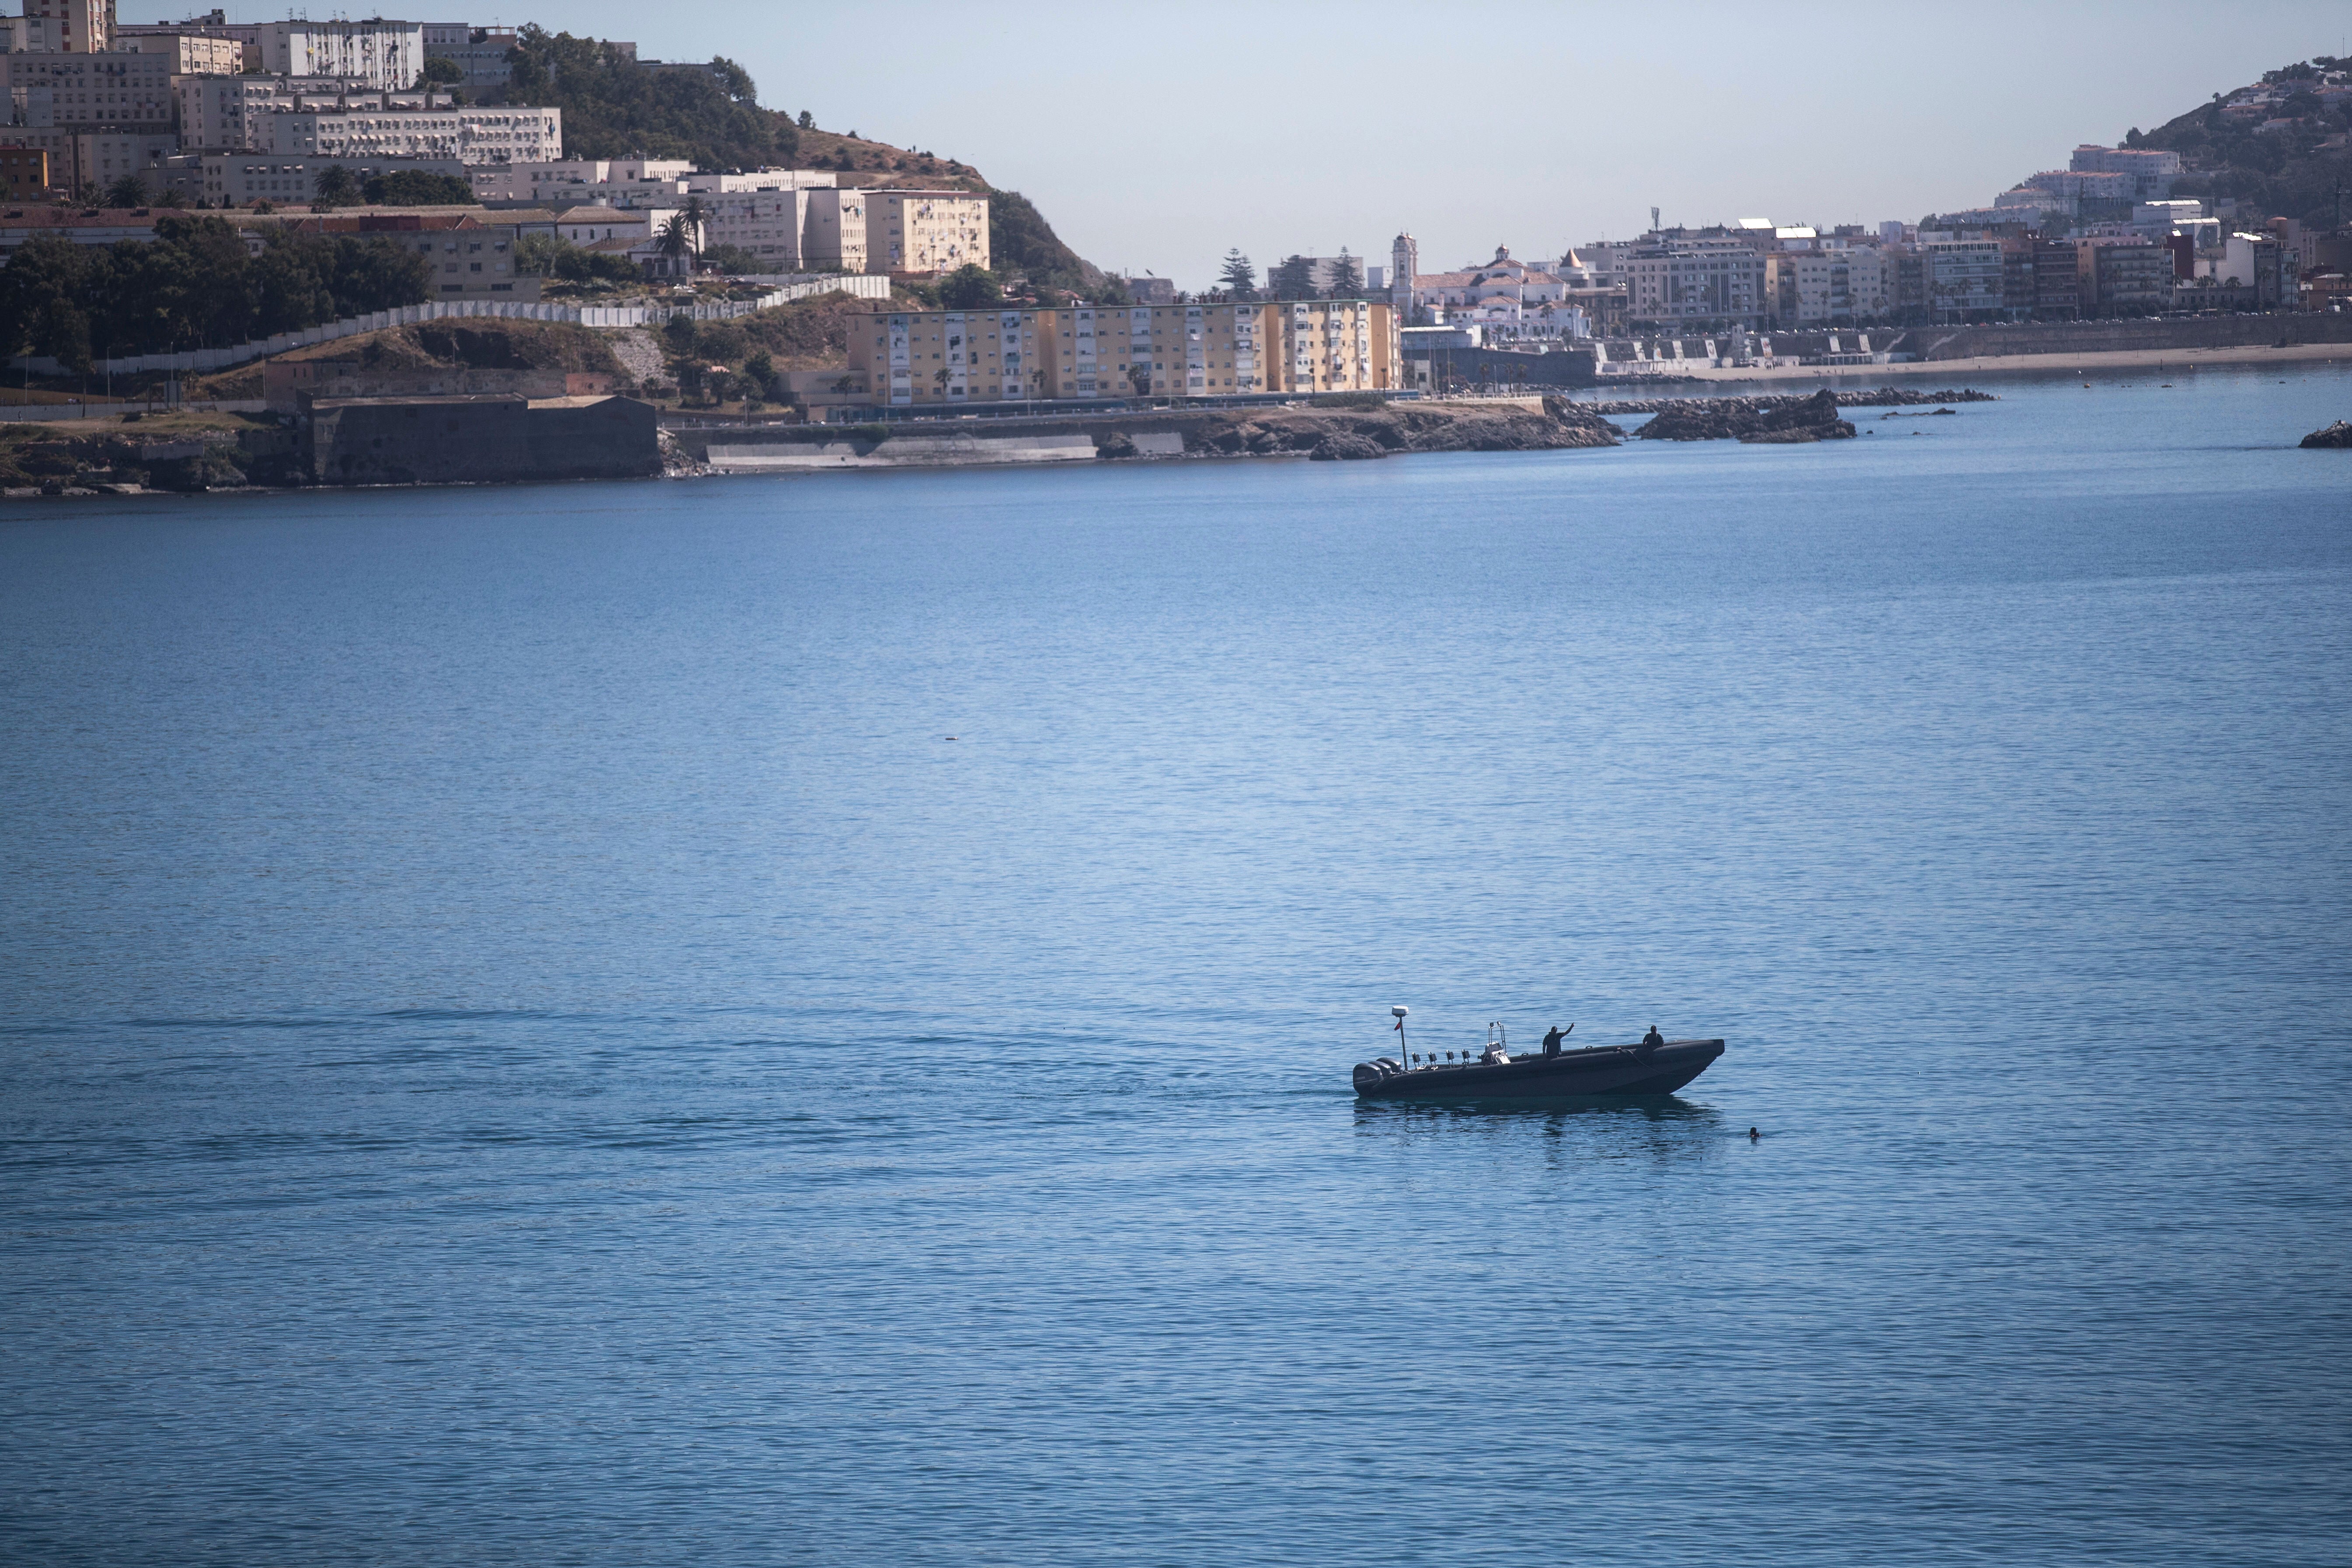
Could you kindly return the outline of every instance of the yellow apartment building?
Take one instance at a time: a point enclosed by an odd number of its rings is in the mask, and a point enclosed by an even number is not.
[[[944,273],[968,264],[989,268],[989,198],[962,191],[873,190],[856,193],[863,200],[867,256],[874,271]]]
[[[1288,301],[1134,307],[897,312],[871,315],[852,331],[851,362],[877,404],[896,405],[1144,396],[1183,397],[1395,389],[1402,385],[1394,312],[1388,304],[1364,301]]]

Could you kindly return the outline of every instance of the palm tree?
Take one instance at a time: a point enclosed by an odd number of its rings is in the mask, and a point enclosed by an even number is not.
[[[120,176],[107,186],[102,200],[106,207],[125,209],[149,205],[149,192],[144,181],[136,172]]]
[[[660,255],[673,263],[682,263],[686,271],[692,271],[692,258],[696,251],[697,227],[684,209],[673,213],[661,226],[657,239],[657,248]]]

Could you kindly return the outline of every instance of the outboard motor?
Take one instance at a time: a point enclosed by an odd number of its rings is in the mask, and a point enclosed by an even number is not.
[[[1358,1063],[1353,1069],[1352,1079],[1354,1087],[1360,1090],[1381,1083],[1387,1075],[1378,1064]]]

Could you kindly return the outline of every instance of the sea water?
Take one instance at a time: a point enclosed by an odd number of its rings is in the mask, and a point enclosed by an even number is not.
[[[13,504],[0,517],[0,1555],[23,1563],[2343,1563],[2352,1537],[2352,1067],[2346,1062],[2352,880],[2352,455],[2292,446],[2352,407],[2352,373],[2302,368],[2019,381],[1946,418],[1855,414],[1865,437],[1811,447],[1639,443],[1603,451]],[[1399,1047],[1388,1009],[1409,1005],[1404,1050],[1453,1053],[1575,1022],[1571,1044],[1719,1035],[1727,1054],[1672,1100],[1503,1111],[1355,1103],[1349,1066]]]

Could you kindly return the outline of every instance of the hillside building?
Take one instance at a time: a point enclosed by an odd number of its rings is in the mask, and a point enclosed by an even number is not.
[[[984,195],[961,191],[869,189],[860,192],[866,226],[865,247],[870,266],[881,271],[933,274],[948,272],[965,265],[990,266],[989,199]]]
[[[329,106],[306,98],[294,108],[279,108],[249,120],[267,134],[267,143],[254,150],[284,155],[450,159],[466,165],[544,161],[562,148],[562,110],[556,108],[455,105],[440,93],[346,95]]]
[[[464,72],[461,83],[470,97],[484,94],[502,94],[511,83],[512,67],[507,57],[520,43],[518,30],[508,27],[476,27],[464,24],[423,24],[422,47],[425,58],[448,59]]]
[[[146,172],[161,189],[172,191],[191,206],[243,206],[265,200],[274,205],[307,205],[317,199],[320,178],[331,169],[340,169],[362,183],[375,177],[407,171],[464,178],[467,167],[454,159],[371,158],[339,155],[292,156],[239,151],[184,153],[158,158]]]
[[[2157,201],[2168,198],[2183,171],[2182,159],[2177,152],[2109,147],[2085,144],[2078,146],[2070,158],[2069,171],[2126,175],[2130,181],[2126,197],[2135,201]]]

